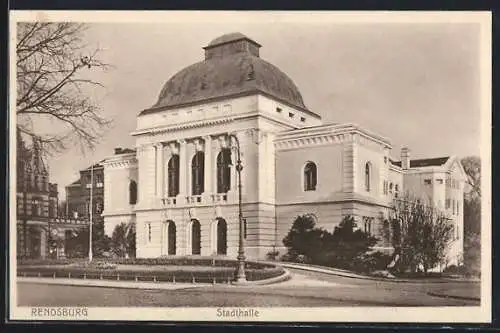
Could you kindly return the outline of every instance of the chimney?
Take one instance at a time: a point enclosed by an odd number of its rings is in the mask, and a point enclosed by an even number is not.
[[[404,146],[401,150],[401,165],[402,169],[406,170],[410,168],[410,152],[409,148],[405,147]]]
[[[121,154],[122,152],[122,148],[119,147],[114,149],[116,155],[117,154]]]

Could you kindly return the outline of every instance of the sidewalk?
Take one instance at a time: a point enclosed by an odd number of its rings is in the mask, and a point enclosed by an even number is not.
[[[129,289],[146,289],[169,290],[176,290],[212,286],[212,284],[200,283],[193,284],[189,283],[156,282],[147,282],[141,281],[137,282],[133,281],[117,281],[103,280],[87,279],[49,278],[27,277],[17,277],[16,282],[38,284],[47,284],[62,285],[75,286],[98,287],[120,288]]]
[[[455,279],[443,277],[442,278],[416,279],[390,278],[383,278],[372,276],[361,275],[356,273],[340,269],[303,264],[283,262],[262,261],[263,263],[267,263],[281,266],[285,268],[289,268],[294,269],[327,274],[350,278],[378,281],[409,283],[407,282],[415,283],[413,282],[426,283],[437,283],[458,282],[458,283],[465,282],[463,283],[479,282],[475,280],[461,279]]]
[[[385,281],[389,279],[385,279],[367,276],[361,275],[351,272],[344,270],[326,267],[321,267],[302,264],[288,263],[282,262],[275,263],[285,268],[289,268],[308,271],[328,274],[332,275],[336,275],[345,277],[362,279],[375,280],[383,280]],[[390,279],[391,281],[396,279]]]

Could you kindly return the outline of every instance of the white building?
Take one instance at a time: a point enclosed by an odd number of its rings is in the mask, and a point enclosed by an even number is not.
[[[362,228],[374,234],[380,233],[382,220],[389,212],[394,197],[406,191],[428,198],[448,212],[456,226],[456,239],[450,261],[456,261],[461,253],[463,236],[463,193],[465,173],[456,157],[411,160],[409,149],[403,149],[399,163],[391,159],[391,144],[388,139],[353,124],[324,124],[320,116],[306,107],[298,89],[290,78],[276,67],[259,57],[260,44],[237,32],[216,38],[205,49],[205,59],[180,71],[165,84],[155,105],[137,115],[137,129],[132,134],[136,139],[137,152],[112,156],[104,161],[105,183],[105,224],[108,235],[121,222],[137,223],[137,257],[156,257],[166,255],[199,255],[226,254],[233,257],[237,255],[239,225],[237,175],[235,170],[238,141],[240,146],[242,169],[242,208],[245,221],[245,251],[249,258],[265,258],[267,253],[276,248],[283,254],[282,241],[297,215],[309,213],[316,215],[318,225],[331,231],[347,215],[354,215]],[[133,194],[138,189],[137,201]]]

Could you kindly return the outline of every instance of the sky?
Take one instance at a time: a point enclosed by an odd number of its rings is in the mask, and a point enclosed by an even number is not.
[[[392,157],[399,159],[401,146],[409,147],[414,158],[479,155],[480,135],[479,23],[339,23],[334,21],[276,22],[248,18],[239,20],[210,19],[193,21],[176,21],[168,23],[90,23],[86,38],[90,45],[102,48],[101,58],[114,67],[106,72],[94,72],[95,79],[103,83],[107,89],[95,94],[96,101],[101,107],[105,116],[113,119],[114,123],[93,152],[83,153],[76,147],[51,158],[48,162],[52,181],[59,184],[60,197],[64,196],[64,187],[78,178],[80,170],[112,154],[115,147],[134,147],[134,140],[130,133],[135,129],[137,113],[155,104],[162,87],[168,79],[183,68],[203,59],[203,48],[213,39],[226,33],[240,32],[261,44],[260,56],[286,73],[298,87],[308,108],[321,116],[325,123],[352,122],[390,139],[393,146]]]

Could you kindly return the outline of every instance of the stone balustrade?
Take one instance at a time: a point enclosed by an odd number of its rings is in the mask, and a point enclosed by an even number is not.
[[[164,206],[176,206],[177,204],[177,198],[173,197],[169,197],[161,199],[163,207]]]
[[[211,195],[213,203],[217,203],[226,202],[228,201],[228,197],[227,193],[219,193]]]
[[[51,218],[49,221],[50,223],[61,224],[81,225],[88,225],[89,223],[88,219],[84,219],[64,218]]]
[[[202,203],[202,196],[200,195],[191,195],[186,197],[186,203],[189,204],[197,204]]]

